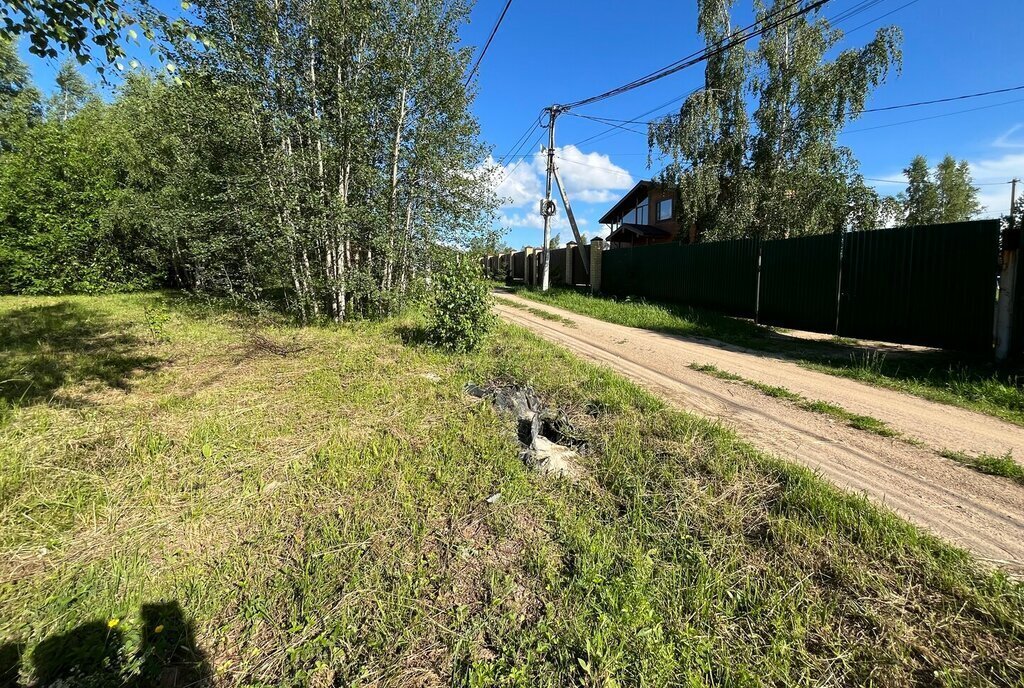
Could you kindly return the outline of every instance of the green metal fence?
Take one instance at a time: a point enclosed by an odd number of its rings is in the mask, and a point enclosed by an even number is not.
[[[607,251],[603,257],[603,290],[610,294],[680,302],[752,317],[763,323],[853,337],[967,350],[985,350],[992,346],[998,252],[999,222],[992,220],[928,226],[874,230],[767,241],[740,240],[691,245],[664,244]]]
[[[690,245],[674,244],[662,244],[607,251],[602,258],[602,289],[618,296],[635,295],[653,299],[675,301],[711,308],[752,318],[756,309],[758,244],[757,240],[739,240]]]
[[[761,267],[759,291],[758,322],[797,329],[834,333],[837,320],[841,241],[839,235],[829,234],[788,239],[763,241],[761,247]]]
[[[845,336],[968,350],[986,350],[992,346],[998,252],[999,223],[995,220],[854,232],[844,235],[838,334]]]

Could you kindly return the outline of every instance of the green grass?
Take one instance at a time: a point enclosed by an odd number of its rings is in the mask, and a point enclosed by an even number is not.
[[[446,356],[422,344],[419,317],[311,329],[158,293],[132,296],[0,299],[0,381],[6,410],[0,422],[0,660],[19,666],[23,685],[51,685],[78,665],[77,685],[197,685],[264,686],[392,685],[521,686],[732,685],[1015,685],[1024,680],[1024,586],[855,495],[844,494],[805,469],[759,454],[716,423],[673,410],[627,381],[546,344],[522,329],[503,324],[478,354]],[[532,473],[521,461],[511,420],[462,392],[465,383],[495,380],[531,384],[549,405],[561,409],[585,441],[580,460],[586,476],[577,484]]]
[[[812,401],[784,387],[768,385],[722,370],[711,364],[694,364],[688,366],[692,369],[725,380],[739,382],[755,389],[768,396],[793,402],[798,407],[808,411],[828,416],[842,422],[856,429],[891,438],[901,437],[899,433],[882,421],[873,417],[853,413],[837,405],[820,400]]]
[[[1024,375],[1019,367],[1000,367],[984,356],[931,350],[905,351],[890,355],[873,350],[852,339],[836,337],[825,340],[810,340],[787,336],[784,330],[759,325],[686,305],[590,296],[580,291],[560,288],[545,293],[519,286],[508,288],[520,296],[614,323],[684,336],[711,339],[727,344],[775,354],[817,371],[911,394],[941,403],[958,406],[994,416],[1018,425],[1024,425]]]
[[[969,466],[981,472],[1009,478],[1020,484],[1024,485],[1024,468],[1009,455],[1001,456],[994,456],[984,453],[974,456],[961,451],[949,450],[942,450],[940,455]]]
[[[525,311],[546,320],[559,323],[572,328],[577,328],[576,323],[570,319],[564,317],[539,308],[531,307],[521,303],[513,301],[505,300],[502,304],[521,310]]]

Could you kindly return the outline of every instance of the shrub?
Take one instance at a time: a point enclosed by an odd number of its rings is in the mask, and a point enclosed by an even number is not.
[[[491,299],[488,286],[483,280],[479,266],[469,260],[457,258],[446,262],[433,278],[428,303],[427,340],[436,346],[452,351],[467,352],[477,348],[493,325],[494,316],[491,310]]]

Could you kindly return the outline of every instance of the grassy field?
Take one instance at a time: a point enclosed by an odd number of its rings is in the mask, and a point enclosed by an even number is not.
[[[633,385],[505,324],[476,355],[447,356],[424,346],[418,316],[338,327],[302,328],[165,294],[0,300],[0,685],[126,685],[339,686],[912,685],[1019,685],[1024,678],[1024,587],[855,496],[840,493],[806,470],[760,455],[715,424],[670,409]],[[564,411],[581,440],[582,479],[576,483],[535,474],[520,461],[512,421],[462,391],[467,381],[530,383],[547,403]]]
[[[521,296],[613,323],[685,336],[706,338],[751,349],[776,353],[818,371],[912,394],[935,401],[967,408],[998,417],[1019,425],[1024,425],[1024,372],[1016,368],[999,368],[984,357],[934,351],[901,352],[893,356],[878,352],[849,339],[813,340],[790,337],[783,331],[685,305],[598,297],[568,289],[554,289],[546,293],[518,286],[507,288]]]

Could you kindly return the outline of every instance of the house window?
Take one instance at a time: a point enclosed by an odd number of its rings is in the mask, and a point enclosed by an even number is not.
[[[636,211],[637,217],[637,224],[644,225],[649,224],[649,198],[644,198],[639,204]]]
[[[657,206],[657,219],[660,221],[672,219],[673,207],[673,203],[671,197],[660,201]]]

